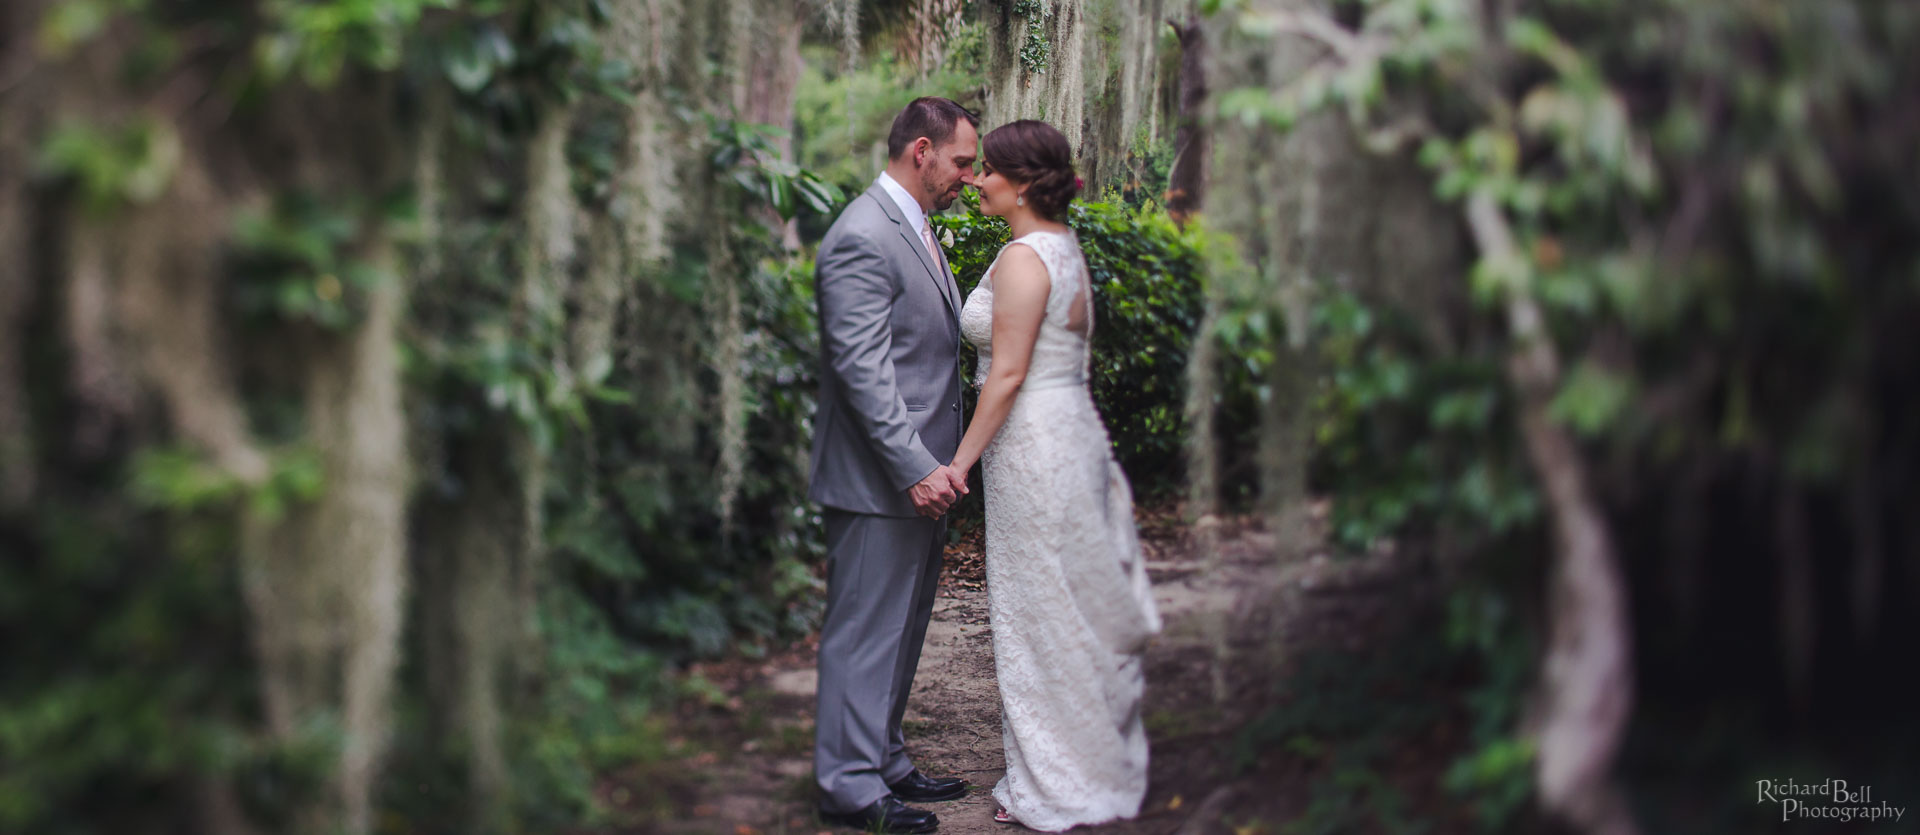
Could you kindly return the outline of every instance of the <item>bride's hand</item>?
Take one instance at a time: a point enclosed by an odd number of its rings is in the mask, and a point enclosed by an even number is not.
[[[945,469],[953,489],[960,495],[966,495],[970,492],[967,483],[970,466],[966,469],[961,469],[949,464]]]

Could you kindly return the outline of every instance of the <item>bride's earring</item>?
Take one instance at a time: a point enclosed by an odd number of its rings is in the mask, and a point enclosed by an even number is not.
[[[1024,208],[1024,198],[1023,194],[1016,197],[1016,205]]]

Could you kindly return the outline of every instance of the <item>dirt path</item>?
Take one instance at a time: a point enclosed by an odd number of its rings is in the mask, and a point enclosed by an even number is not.
[[[1378,619],[1381,596],[1366,591],[1393,570],[1379,561],[1350,563],[1311,559],[1278,566],[1272,537],[1247,520],[1222,526],[1214,568],[1171,513],[1143,513],[1140,530],[1165,628],[1149,650],[1146,719],[1153,752],[1148,795],[1139,819],[1080,830],[1088,833],[1257,832],[1309,802],[1304,787],[1254,788],[1277,778],[1271,769],[1247,775],[1223,753],[1235,732],[1268,703],[1266,683],[1294,643],[1343,642],[1361,633],[1347,623]],[[806,644],[766,659],[709,665],[698,672],[718,687],[710,706],[680,717],[680,729],[705,750],[649,777],[669,798],[663,822],[633,831],[743,835],[826,832],[815,820],[810,758],[815,677],[813,647]],[[952,547],[906,719],[907,737],[917,763],[927,774],[964,776],[974,788],[961,800],[931,805],[947,835],[1010,832],[992,821],[991,787],[1002,775],[1000,711],[977,535]],[[1214,649],[1221,633],[1232,637],[1226,663],[1216,671]],[[1226,699],[1216,700],[1216,677],[1225,684]],[[616,785],[614,805],[629,797]]]

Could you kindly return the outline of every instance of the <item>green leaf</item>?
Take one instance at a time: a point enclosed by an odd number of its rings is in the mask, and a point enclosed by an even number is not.
[[[1241,87],[1223,93],[1219,98],[1216,111],[1224,118],[1231,120],[1239,120],[1242,124],[1250,127],[1264,123],[1279,123],[1282,119],[1282,112],[1269,91],[1259,87]]]
[[[790,219],[794,216],[795,205],[794,194],[790,181],[787,177],[771,174],[766,177],[771,205],[775,211],[783,220]]]
[[[443,60],[443,67],[448,79],[456,89],[468,94],[473,94],[484,88],[491,80],[494,68],[493,64],[480,52],[470,45],[467,49],[449,52]]]
[[[100,32],[111,18],[114,11],[107,0],[62,0],[51,5],[41,17],[37,40],[39,48],[47,58],[56,59],[64,58],[80,45]]]
[[[1607,430],[1633,399],[1636,388],[1631,378],[1591,362],[1582,361],[1563,383],[1561,389],[1549,406],[1549,416],[1572,427],[1582,435],[1595,436]]]

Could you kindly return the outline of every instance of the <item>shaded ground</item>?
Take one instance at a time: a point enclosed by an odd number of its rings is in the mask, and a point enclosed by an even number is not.
[[[1172,511],[1144,509],[1138,519],[1166,629],[1149,650],[1146,718],[1152,749],[1149,792],[1139,819],[1079,830],[1092,833],[1466,832],[1476,831],[1464,807],[1439,790],[1439,776],[1464,745],[1453,694],[1389,693],[1395,699],[1429,700],[1429,707],[1357,771],[1338,749],[1381,741],[1369,728],[1350,728],[1343,739],[1337,721],[1272,725],[1272,706],[1300,698],[1285,694],[1283,673],[1307,656],[1364,659],[1388,642],[1409,611],[1411,566],[1389,553],[1340,562],[1317,556],[1281,563],[1272,536],[1249,518],[1219,524],[1213,562]],[[683,756],[612,776],[601,793],[627,822],[612,831],[744,835],[827,832],[815,819],[811,771],[814,646],[805,642],[763,659],[730,659],[694,670],[715,687],[707,700],[681,706],[671,733]],[[918,765],[929,774],[965,776],[974,790],[962,800],[932,805],[948,835],[1009,832],[991,821],[991,787],[1002,775],[1000,720],[978,532],[952,547],[907,716],[907,736]],[[1247,727],[1263,717],[1281,736],[1246,745]],[[1324,714],[1325,706],[1307,698],[1306,707]]]

